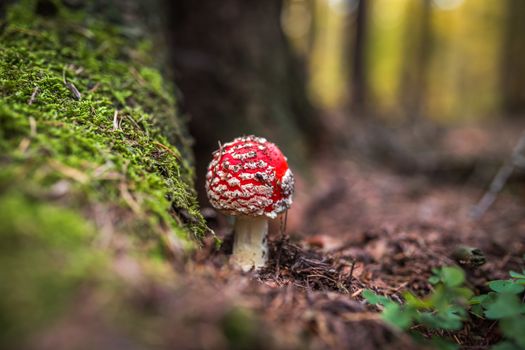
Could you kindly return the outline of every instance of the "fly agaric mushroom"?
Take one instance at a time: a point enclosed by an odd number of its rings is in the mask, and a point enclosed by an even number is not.
[[[206,191],[210,202],[214,208],[228,215],[236,216],[232,261],[246,271],[264,266],[267,260],[268,251],[267,244],[268,219],[274,219],[279,214],[287,210],[292,204],[292,195],[294,188],[294,176],[288,167],[287,160],[276,145],[263,138],[252,136],[244,136],[223,145],[213,153],[213,158],[209,165],[206,177]]]

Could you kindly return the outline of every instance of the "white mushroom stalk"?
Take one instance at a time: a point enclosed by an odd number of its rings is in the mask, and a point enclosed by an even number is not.
[[[248,271],[253,268],[257,269],[265,266],[268,259],[268,247],[267,243],[268,225],[268,219],[264,216],[259,217],[243,216],[238,216],[235,223],[233,253],[231,259],[234,264],[238,266],[244,271]]]
[[[231,261],[245,271],[262,267],[266,264],[268,257],[267,237],[268,231],[268,219],[274,219],[279,214],[287,210],[291,205],[294,186],[294,176],[288,167],[287,160],[275,144],[269,142],[265,139],[253,136],[246,136],[235,140],[222,146],[218,151],[214,152],[206,178],[206,189],[208,197],[212,206],[226,214],[236,216],[234,245]]]

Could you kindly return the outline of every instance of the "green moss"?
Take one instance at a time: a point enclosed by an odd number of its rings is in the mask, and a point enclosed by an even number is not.
[[[131,37],[119,26],[105,22],[92,14],[71,11],[55,1],[57,10],[52,17],[35,16],[36,1],[28,0],[9,6],[5,23],[0,23],[0,179],[0,311],[0,338],[19,339],[56,319],[83,287],[103,276],[103,280],[114,280],[113,272],[106,264],[112,257],[112,246],[102,249],[94,243],[101,240],[96,210],[102,208],[114,232],[133,244],[125,252],[135,259],[146,261],[162,259],[192,247],[203,237],[206,227],[199,212],[194,191],[192,161],[183,120],[177,111],[172,89],[155,66],[154,47],[147,37]]]
[[[14,340],[29,330],[39,327],[49,319],[59,314],[71,300],[73,291],[90,280],[95,280],[99,271],[103,271],[105,260],[102,253],[95,252],[92,245],[95,234],[94,227],[73,211],[54,205],[37,201],[33,198],[29,198],[18,192],[10,191],[0,196],[0,274],[2,278],[0,285],[0,326],[1,332],[0,343]]]
[[[22,1],[8,8],[7,23],[0,36],[0,147],[3,168],[14,167],[24,175],[16,181],[27,183],[21,187],[38,186],[45,190],[64,178],[71,182],[70,201],[79,208],[98,202],[109,203],[134,212],[127,224],[128,233],[144,238],[173,242],[184,247],[192,246],[189,237],[200,239],[206,229],[198,210],[193,187],[193,173],[187,137],[177,110],[173,92],[154,65],[152,44],[145,38],[129,37],[122,28],[57,5],[57,13],[52,19],[34,16],[35,1]],[[182,210],[186,215],[177,217]]]

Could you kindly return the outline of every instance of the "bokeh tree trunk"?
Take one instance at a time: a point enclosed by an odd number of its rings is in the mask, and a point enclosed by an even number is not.
[[[351,27],[355,34],[347,36],[352,39],[352,43],[349,46],[351,51],[349,57],[353,58],[350,74],[350,80],[351,84],[350,88],[351,94],[350,99],[352,110],[358,113],[363,113],[366,106],[367,91],[366,76],[366,37],[368,21],[368,0],[359,0],[356,11],[355,24]],[[349,1],[349,6],[351,6]]]
[[[306,96],[304,70],[298,59],[294,55],[281,28],[280,18],[283,0],[270,0],[251,2],[240,0],[224,0],[219,3],[212,0],[177,0],[169,3],[170,13],[169,37],[172,45],[172,56],[176,74],[176,82],[184,97],[183,104],[185,111],[191,116],[190,131],[194,138],[197,169],[197,183],[202,184],[206,167],[214,150],[218,148],[218,141],[225,142],[244,134],[256,134],[267,137],[281,146],[292,162],[300,162],[318,141],[321,135],[319,121]]]
[[[517,0],[506,0],[507,12],[507,18],[505,25],[502,52],[502,82],[503,110],[510,115],[519,115],[525,113],[525,66],[523,63],[523,57],[525,57],[525,22],[522,17],[525,12],[525,1]]]
[[[431,56],[432,38],[432,30],[431,21],[432,7],[431,0],[424,0],[410,4],[409,9],[411,11],[408,16],[405,29],[405,52],[401,74],[401,84],[399,92],[403,110],[408,120],[414,120],[419,118],[423,112],[425,102],[428,71]]]

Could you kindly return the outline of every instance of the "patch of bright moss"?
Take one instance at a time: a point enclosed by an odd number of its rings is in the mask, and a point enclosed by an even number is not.
[[[78,214],[69,209],[36,200],[28,197],[20,192],[9,191],[0,197],[0,274],[2,280],[0,284],[0,343],[10,342],[20,337],[28,331],[40,327],[50,319],[57,316],[70,303],[74,291],[87,282],[95,280],[97,275],[105,269],[105,259],[102,253],[96,251],[93,246],[95,231],[94,227]]]
[[[1,167],[19,174],[16,181],[24,188],[36,187],[43,191],[66,179],[70,185],[67,204],[81,210],[94,203],[109,203],[130,213],[123,220],[125,229],[140,240],[160,241],[168,249],[192,247],[192,238],[201,239],[206,228],[198,209],[193,186],[193,173],[187,137],[171,89],[154,66],[154,49],[146,38],[130,37],[123,28],[84,14],[57,5],[57,11],[51,18],[34,15],[37,1],[21,1],[8,7],[6,23],[0,34],[0,137]]]

